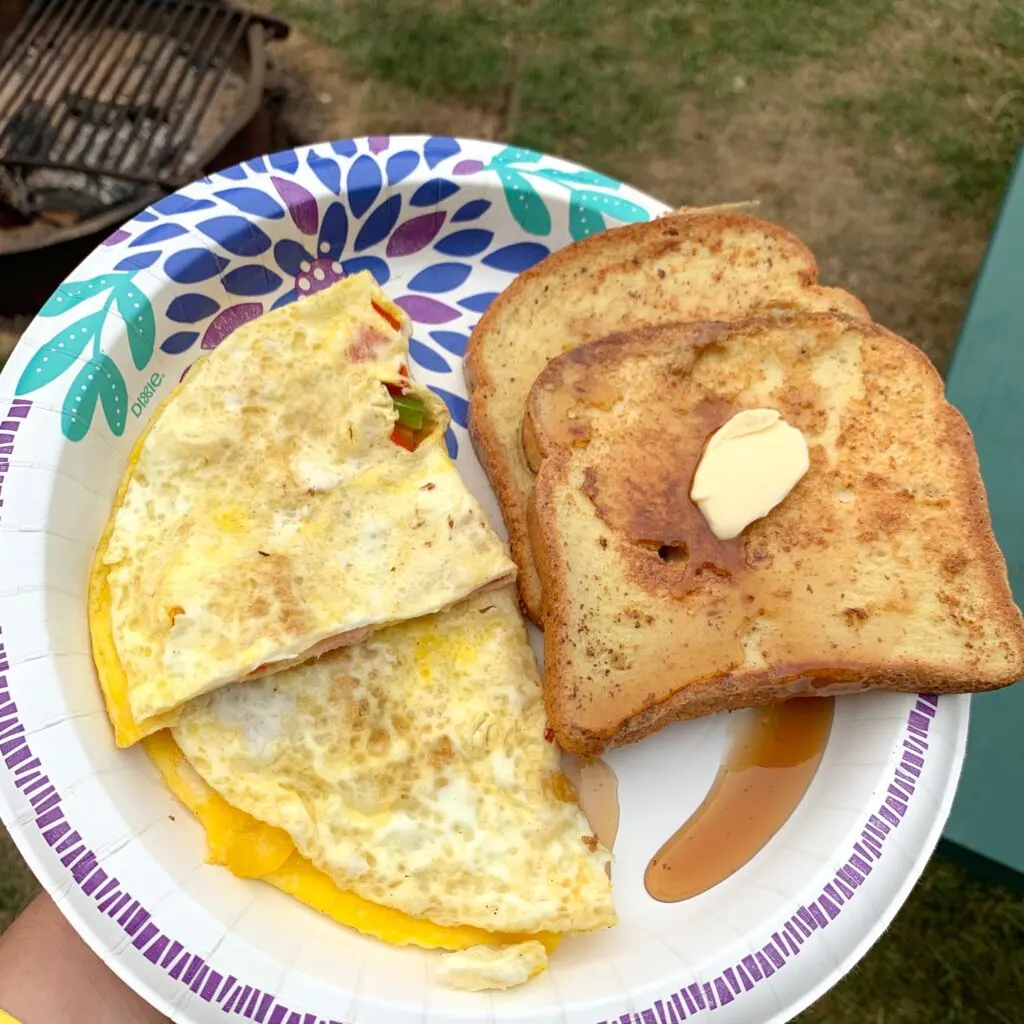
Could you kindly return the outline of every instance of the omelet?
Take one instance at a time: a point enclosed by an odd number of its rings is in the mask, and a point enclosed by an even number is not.
[[[188,702],[171,734],[193,770],[230,806],[288,834],[298,853],[340,888],[370,902],[437,925],[525,935],[590,931],[615,923],[607,867],[611,855],[595,839],[560,768],[559,749],[545,738],[546,720],[538,677],[512,587],[473,597],[444,612],[394,625],[357,644],[261,680],[227,686]]]
[[[444,404],[409,379],[407,365],[408,319],[364,272],[240,327],[198,363],[157,412],[135,450],[94,563],[90,598],[94,654],[120,746],[173,724],[183,703],[222,686],[275,673],[339,646],[352,645],[388,624],[435,613],[477,592],[513,580],[516,569],[444,450],[443,435],[449,419]]]
[[[491,989],[506,989],[522,984],[545,969],[547,965],[547,951],[541,942],[527,940],[519,943],[500,946],[480,945],[444,955],[438,974],[441,980],[450,987],[468,991],[481,991]]]
[[[394,945],[412,945],[431,950],[468,950],[470,959],[481,948],[505,951],[505,959],[522,946],[539,942],[546,954],[558,945],[560,935],[549,932],[526,935],[505,934],[468,926],[442,926],[372,902],[344,889],[297,852],[288,834],[231,806],[194,771],[168,730],[162,730],[143,739],[143,747],[173,793],[195,815],[207,834],[207,862],[224,866],[238,877],[258,879],[274,886],[343,925]]]
[[[177,726],[149,735],[142,744],[172,790],[197,817],[207,833],[208,858],[241,877],[262,879],[344,925],[391,944],[449,951],[438,964],[438,978],[447,985],[473,991],[519,985],[542,970],[562,935],[615,924],[608,870],[611,855],[594,837],[561,770],[558,748],[547,740],[540,684],[512,587],[473,597],[445,612],[386,628],[368,640],[258,681],[234,684],[193,700],[182,709]]]
[[[408,322],[367,275],[360,275],[246,326],[201,361],[153,417],[134,449],[93,562],[88,590],[94,661],[119,746],[141,741],[165,781],[206,830],[208,859],[243,878],[263,880],[342,924],[390,943],[450,951],[438,975],[456,988],[509,987],[538,973],[563,935],[614,924],[607,852],[592,834],[547,733],[539,680],[511,583],[515,568],[443,449],[446,408],[408,378]]]

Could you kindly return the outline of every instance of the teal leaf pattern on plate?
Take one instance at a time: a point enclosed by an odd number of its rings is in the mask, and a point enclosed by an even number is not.
[[[95,342],[103,326],[107,311],[105,307],[72,323],[44,344],[35,352],[22,374],[16,387],[16,395],[28,394],[46,385],[67,371],[78,359],[89,344]]]
[[[114,362],[105,354],[99,353],[85,364],[75,378],[62,406],[61,430],[70,441],[78,441],[84,437],[91,424],[98,398],[102,406],[107,422],[114,436],[120,436],[124,430],[128,405],[126,385],[122,375]]]
[[[642,206],[610,193],[622,187],[618,181],[599,172],[584,168],[568,169],[536,165],[543,155],[520,147],[507,146],[494,156],[487,168],[498,175],[511,214],[522,229],[531,234],[546,235],[552,231],[551,213],[533,182],[540,180],[561,186],[569,191],[569,231],[574,240],[585,238],[606,228],[606,214],[624,222],[647,220],[650,215]]]
[[[516,163],[537,163],[542,157],[542,153],[521,147],[507,146],[493,157],[492,164],[501,166]]]
[[[584,169],[573,171],[567,171],[556,168],[545,168],[534,169],[530,172],[536,175],[558,183],[586,185],[617,190],[621,185],[618,181],[598,172]]]
[[[44,317],[58,316],[73,308],[85,300],[115,285],[119,279],[132,274],[110,272],[90,279],[64,283],[53,293],[43,306],[38,315]]]
[[[650,214],[641,206],[619,196],[590,190],[573,190],[569,200],[573,209],[577,206],[588,207],[613,217],[621,221],[630,223],[650,220]]]
[[[149,299],[129,281],[116,288],[114,294],[118,311],[126,326],[133,363],[137,369],[143,369],[148,363],[153,353],[156,332],[154,315]]]
[[[519,171],[507,166],[499,166],[497,170],[511,214],[522,229],[533,235],[546,235],[550,233],[552,225],[550,214],[541,197],[527,179]]]
[[[66,395],[62,409],[61,430],[69,440],[78,441],[84,437],[92,422],[97,402],[102,406],[106,421],[115,435],[123,434],[128,406],[126,385],[121,370],[100,348],[104,326],[113,306],[125,325],[132,361],[137,369],[143,369],[153,356],[156,332],[155,319],[149,298],[133,284],[133,272],[111,272],[85,281],[65,283],[50,300],[53,315],[72,309],[86,298],[108,292],[102,306],[71,323],[47,341],[33,354],[16,387],[16,394],[27,394],[44,386],[78,365],[79,369]],[[83,363],[82,356],[91,347],[90,359]]]
[[[575,196],[570,200],[569,221],[569,228],[571,236],[575,241],[579,241],[605,229],[606,225],[603,217],[599,211],[591,207],[575,201]]]

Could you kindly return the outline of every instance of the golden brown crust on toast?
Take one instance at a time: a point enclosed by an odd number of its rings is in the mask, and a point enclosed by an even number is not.
[[[554,360],[531,389],[526,423],[534,458],[542,458],[529,511],[529,528],[544,590],[546,706],[556,738],[567,750],[590,753],[637,740],[673,721],[810,693],[838,693],[873,688],[945,693],[994,689],[1024,676],[1024,625],[1007,583],[1005,563],[994,538],[972,436],[960,413],[945,401],[940,377],[920,350],[880,327],[835,314],[794,314],[726,324],[677,324],[637,330],[591,343]],[[687,495],[706,437],[738,410],[761,406],[776,408],[808,438],[812,468],[783,503],[733,541],[717,541]]]
[[[533,620],[540,622],[541,591],[528,540],[527,501],[534,482],[521,444],[521,429],[528,389],[547,363],[564,351],[616,331],[678,320],[737,319],[760,311],[798,309],[834,310],[870,319],[861,302],[842,290],[817,286],[817,264],[806,246],[779,226],[739,213],[690,208],[646,223],[629,225],[599,233],[558,251],[518,277],[490,306],[471,335],[465,360],[465,372],[470,394],[469,429],[475,448],[499,500],[519,574],[520,596]]]

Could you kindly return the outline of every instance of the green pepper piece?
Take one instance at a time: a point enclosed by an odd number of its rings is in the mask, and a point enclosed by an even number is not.
[[[414,395],[395,395],[393,399],[394,406],[398,414],[398,419],[400,423],[414,430],[420,430],[424,427],[427,417],[426,407],[422,399]]]

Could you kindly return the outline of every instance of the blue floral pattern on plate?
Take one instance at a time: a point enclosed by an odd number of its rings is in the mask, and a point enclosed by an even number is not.
[[[146,371],[152,358],[183,360],[172,376],[183,377],[194,352],[212,349],[241,324],[327,287],[347,275],[368,270],[414,321],[409,353],[414,365],[449,405],[456,427],[466,429],[465,402],[458,373],[471,329],[503,287],[563,243],[601,229],[610,221],[642,220],[655,212],[620,194],[624,187],[609,177],[522,148],[433,137],[370,137],[274,153],[222,170],[158,201],[108,238],[98,252],[110,254],[102,273],[64,283],[40,315],[61,321],[22,374],[17,390],[24,395],[66,379],[62,428],[70,440],[85,437],[99,408],[115,436],[126,428],[133,371]],[[107,343],[112,327],[127,334],[127,348]],[[68,324],[64,313],[81,304],[81,315]],[[449,432],[449,451],[458,451],[457,433]]]

